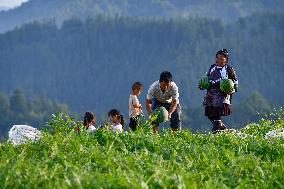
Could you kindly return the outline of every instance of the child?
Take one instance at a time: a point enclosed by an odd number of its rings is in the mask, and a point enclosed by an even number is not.
[[[123,132],[124,122],[123,115],[119,114],[121,113],[116,109],[113,109],[109,111],[108,116],[109,117],[111,122],[112,122],[112,128],[114,132],[118,132],[119,133]]]
[[[138,98],[136,97],[140,95],[143,89],[143,85],[139,82],[135,82],[132,86],[132,94],[130,94],[129,101],[129,115],[130,119],[129,126],[132,131],[135,131],[137,128],[138,122],[143,113],[142,112],[142,106],[139,102]]]
[[[91,112],[86,112],[84,116],[84,119],[83,124],[87,130],[87,132],[92,132],[96,130],[96,127],[94,126],[96,122],[95,118],[95,114]]]
[[[223,130],[227,127],[222,123],[221,116],[227,116],[231,114],[231,108],[232,94],[237,91],[238,82],[236,74],[233,68],[228,65],[228,52],[225,48],[216,52],[216,64],[211,65],[207,74],[210,84],[204,99],[205,111],[205,115],[213,123],[212,132],[215,133],[219,130]],[[234,91],[228,95],[220,90],[220,81],[223,79],[231,79],[234,83]],[[202,88],[199,86],[200,90]]]

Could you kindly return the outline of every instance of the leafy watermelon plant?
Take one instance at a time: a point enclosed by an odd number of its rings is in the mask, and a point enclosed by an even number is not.
[[[283,180],[284,144],[283,139],[273,140],[266,140],[262,137],[256,137],[240,138],[232,133],[206,134],[199,133],[195,134],[189,131],[182,131],[173,133],[169,129],[154,135],[148,122],[141,122],[136,132],[113,133],[107,129],[100,129],[90,134],[82,130],[78,132],[73,128],[77,125],[77,121],[63,114],[59,114],[52,117],[50,123],[51,129],[43,131],[41,141],[15,146],[8,142],[0,144],[0,188],[283,188],[284,184]],[[266,127],[273,128],[283,126],[284,122],[282,111],[274,112],[274,116],[265,118],[259,122],[257,127],[245,130],[247,133],[261,135],[266,132]]]
[[[282,107],[278,109],[274,109],[274,111],[270,113],[265,115],[265,117],[260,119],[258,123],[253,123],[249,124],[240,131],[245,132],[243,133],[254,135],[262,137],[268,132],[275,129],[284,128],[284,122],[283,124],[284,116],[284,111]]]

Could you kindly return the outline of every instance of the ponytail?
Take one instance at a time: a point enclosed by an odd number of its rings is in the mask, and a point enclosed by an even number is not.
[[[87,126],[87,124],[91,122],[95,117],[95,114],[91,112],[86,112],[84,116],[83,124],[86,128]]]
[[[120,114],[120,122],[123,128],[124,128],[124,120],[123,115]]]
[[[123,128],[124,126],[124,119],[122,114],[120,114],[120,111],[116,109],[113,109],[108,112],[108,116],[111,116],[109,115],[114,116],[118,116],[118,118],[120,122],[120,123],[122,126]]]

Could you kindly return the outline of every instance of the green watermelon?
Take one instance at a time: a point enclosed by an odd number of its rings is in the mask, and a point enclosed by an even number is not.
[[[156,108],[154,112],[150,117],[150,121],[153,123],[162,123],[168,121],[168,112],[165,107],[161,106],[161,107]]]
[[[222,79],[220,82],[220,90],[227,94],[233,92],[234,88],[234,84],[232,80],[230,79]]]
[[[203,76],[199,81],[199,87],[202,89],[208,89],[210,85],[210,82],[207,76]]]

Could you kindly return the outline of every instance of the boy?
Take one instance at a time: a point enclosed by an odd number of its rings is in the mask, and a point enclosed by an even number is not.
[[[129,126],[132,131],[135,131],[137,128],[138,122],[143,113],[142,112],[142,106],[139,102],[138,98],[137,98],[141,93],[143,89],[143,85],[139,82],[135,82],[132,86],[132,94],[130,94],[129,101],[129,113],[130,121]]]

